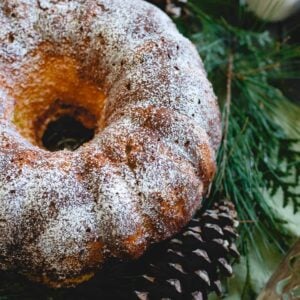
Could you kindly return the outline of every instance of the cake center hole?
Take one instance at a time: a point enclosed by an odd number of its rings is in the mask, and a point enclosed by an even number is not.
[[[81,122],[77,120],[73,117],[68,115],[63,115],[56,120],[49,122],[44,133],[42,137],[42,143],[45,148],[50,151],[58,151],[66,149],[73,151],[79,148],[83,144],[91,140],[94,136],[94,129],[86,128]]]

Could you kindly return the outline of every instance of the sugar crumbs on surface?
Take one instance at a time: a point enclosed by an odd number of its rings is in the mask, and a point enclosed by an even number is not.
[[[1,255],[0,268],[5,269],[18,267],[25,272],[38,273],[42,271],[58,278],[71,277],[80,274],[89,268],[89,253],[85,252],[92,243],[102,244],[103,257],[113,255],[122,256],[122,251],[131,256],[135,256],[140,244],[143,251],[151,242],[168,237],[185,224],[199,206],[205,189],[198,167],[205,163],[214,167],[214,157],[220,141],[220,117],[215,96],[194,46],[178,32],[171,20],[154,6],[140,0],[69,0],[3,0],[0,4],[0,83],[0,121],[0,249]],[[97,133],[94,139],[73,152],[65,151],[50,153],[31,144],[21,136],[11,122],[13,104],[9,95],[15,84],[22,84],[25,76],[36,68],[40,54],[37,50],[44,45],[51,54],[71,56],[80,62],[80,73],[88,79],[101,85],[107,96],[104,114],[105,128]]]

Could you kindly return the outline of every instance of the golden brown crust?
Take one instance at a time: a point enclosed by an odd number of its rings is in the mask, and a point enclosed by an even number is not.
[[[191,43],[179,34],[171,20],[154,6],[140,0],[69,0],[5,0],[0,2],[0,235],[0,269],[14,269],[53,287],[72,286],[88,279],[109,257],[137,258],[153,243],[167,238],[182,228],[189,220],[200,205],[215,172],[215,153],[220,142],[220,116],[215,97],[197,52]],[[73,115],[87,127],[96,129],[95,137],[75,151],[50,152],[43,148],[41,137],[49,122],[63,114]]]

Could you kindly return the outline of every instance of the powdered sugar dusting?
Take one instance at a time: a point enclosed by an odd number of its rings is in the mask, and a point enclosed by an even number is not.
[[[215,153],[220,141],[220,118],[216,100],[200,59],[193,45],[178,33],[172,21],[162,12],[150,4],[140,0],[36,0],[5,0],[0,3],[0,202],[0,269],[17,269],[55,286],[76,284],[72,280],[94,271],[109,257],[136,257],[142,254],[150,243],[164,239],[175,233],[192,217],[208,187],[215,170]],[[49,56],[70,56],[78,62],[78,74],[101,88],[107,96],[103,113],[94,139],[73,152],[63,151],[52,153],[33,145],[19,134],[13,122],[14,96],[26,80],[27,76],[39,69],[39,63],[45,53]]]

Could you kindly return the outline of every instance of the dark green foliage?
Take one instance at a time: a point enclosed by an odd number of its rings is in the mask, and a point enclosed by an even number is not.
[[[210,79],[219,98],[223,117],[223,141],[218,154],[218,172],[213,185],[210,201],[214,202],[224,198],[231,199],[236,205],[241,223],[241,235],[245,238],[240,242],[244,244],[242,250],[246,251],[246,240],[255,245],[253,235],[254,231],[259,233],[268,241],[273,243],[280,249],[284,249],[288,242],[288,236],[283,226],[283,221],[279,220],[266,198],[266,194],[273,196],[276,192],[281,192],[283,196],[283,202],[277,205],[292,203],[295,214],[300,208],[300,195],[295,192],[295,188],[299,186],[300,154],[294,147],[298,140],[289,138],[285,130],[293,131],[295,135],[299,137],[299,130],[291,124],[278,123],[280,106],[284,104],[292,105],[277,86],[277,82],[290,78],[300,78],[300,47],[282,42],[270,35],[269,31],[264,30],[261,22],[246,23],[253,17],[245,12],[243,7],[236,5],[236,10],[232,6],[230,17],[222,14],[209,13],[215,4],[215,12],[223,5],[220,1],[201,1],[191,0],[188,7],[193,16],[189,16],[189,28],[184,28],[184,23],[181,19],[180,28],[194,41],[203,60]],[[240,18],[240,26],[235,26]],[[209,6],[209,10],[204,9]]]

